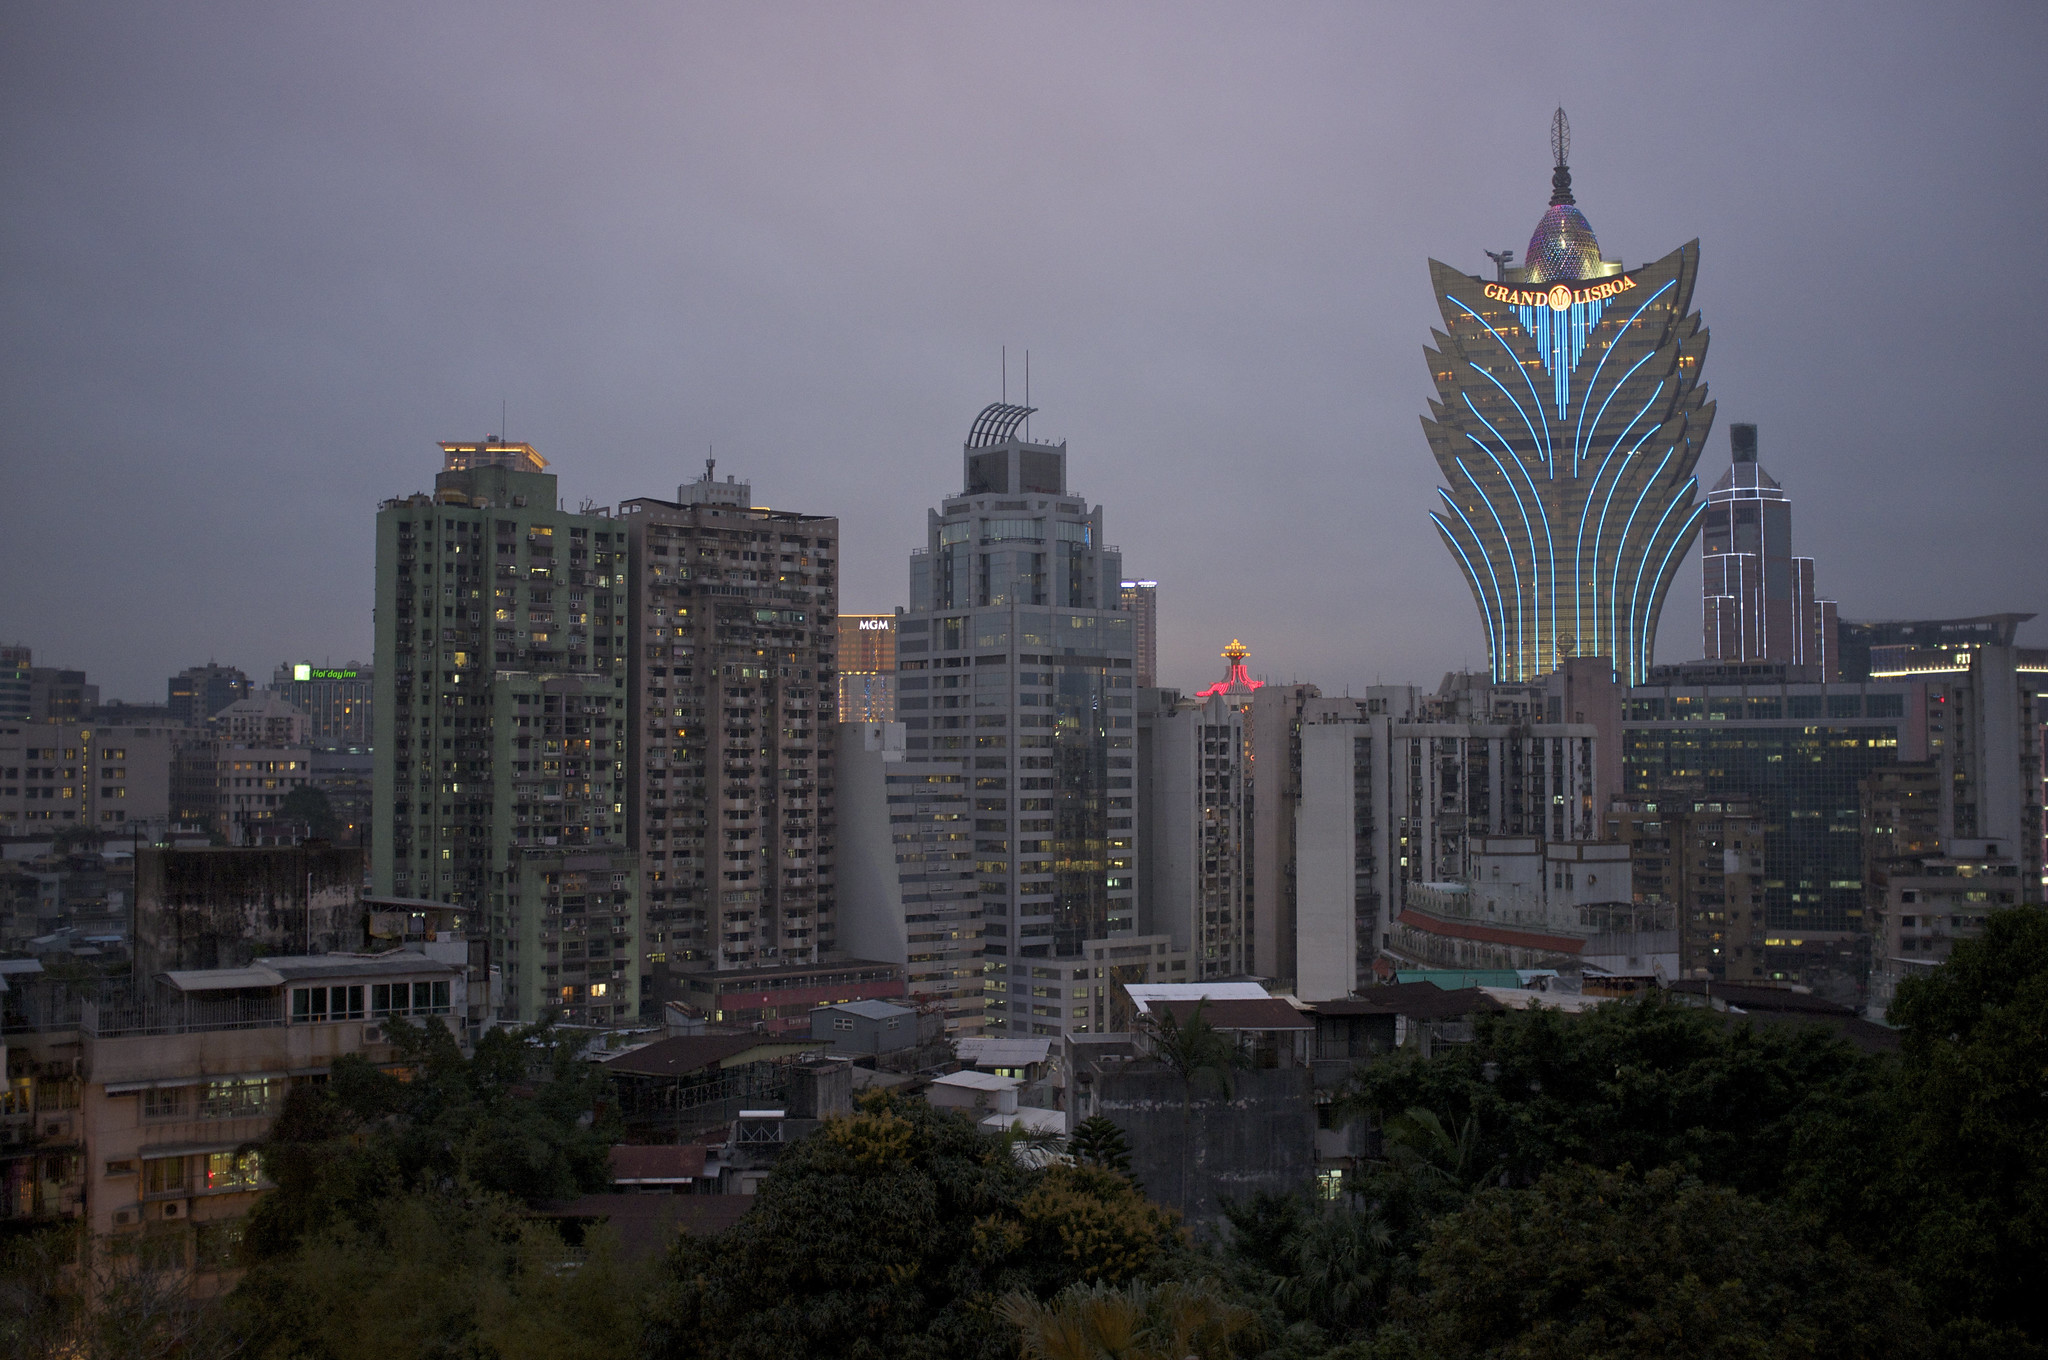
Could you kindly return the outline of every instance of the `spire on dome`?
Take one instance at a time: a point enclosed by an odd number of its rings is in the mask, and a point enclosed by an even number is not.
[[[1569,163],[1570,127],[1562,107],[1554,112],[1551,130],[1551,145],[1554,159],[1553,190],[1549,206],[1532,234],[1520,268],[1502,268],[1503,281],[1528,284],[1581,281],[1615,276],[1622,272],[1621,262],[1604,260],[1589,222],[1575,204]]]
[[[1564,110],[1560,107],[1555,111],[1551,133],[1551,142],[1554,158],[1552,206],[1575,204],[1569,165],[1570,135],[1569,124]]]

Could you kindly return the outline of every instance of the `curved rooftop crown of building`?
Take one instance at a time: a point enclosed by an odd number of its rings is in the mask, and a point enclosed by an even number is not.
[[[1522,272],[1528,282],[1574,281],[1596,276],[1603,261],[1590,223],[1575,205],[1559,204],[1548,208],[1532,234],[1524,257],[1526,264]]]
[[[1482,614],[1495,681],[1534,680],[1573,656],[1605,655],[1631,684],[1646,674],[1665,592],[1700,523],[1694,469],[1715,409],[1699,379],[1709,336],[1690,302],[1698,261],[1697,240],[1634,272],[1604,257],[1571,193],[1568,129],[1560,109],[1553,124],[1553,194],[1523,263],[1491,283],[1432,260],[1429,265],[1444,325],[1427,354],[1438,392],[1422,425],[1448,486],[1432,519],[1459,563]]]

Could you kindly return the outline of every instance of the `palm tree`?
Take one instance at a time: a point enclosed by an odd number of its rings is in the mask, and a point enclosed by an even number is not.
[[[1154,1286],[1135,1281],[1119,1288],[1103,1284],[1069,1286],[1048,1304],[1018,1292],[1004,1298],[997,1309],[1003,1320],[1018,1329],[1022,1355],[1029,1360],[1229,1360],[1234,1338],[1249,1328],[1254,1320],[1247,1310],[1222,1303],[1214,1280],[1191,1285],[1176,1283]]]
[[[1278,1293],[1291,1312],[1311,1318],[1331,1336],[1342,1337],[1364,1327],[1377,1311],[1390,1288],[1395,1257],[1392,1230],[1379,1212],[1315,1203],[1291,1236],[1285,1250],[1291,1270],[1280,1282]]]
[[[1205,1016],[1206,999],[1198,999],[1185,1023],[1164,1006],[1139,1018],[1139,1030],[1147,1036],[1153,1054],[1181,1077],[1191,1100],[1196,1085],[1212,1085],[1226,1100],[1232,1094],[1232,1072],[1248,1064],[1234,1039],[1215,1029]]]
[[[1129,1175],[1130,1148],[1122,1130],[1106,1116],[1094,1115],[1077,1124],[1068,1143],[1068,1151],[1076,1161]]]
[[[1422,1180],[1464,1193],[1476,1187],[1487,1170],[1479,1165],[1480,1128],[1475,1114],[1451,1128],[1438,1114],[1423,1107],[1411,1107],[1402,1114],[1388,1120],[1384,1131],[1387,1161]]]

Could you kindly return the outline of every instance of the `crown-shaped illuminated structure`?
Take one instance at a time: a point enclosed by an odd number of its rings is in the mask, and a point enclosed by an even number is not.
[[[1532,681],[1574,656],[1607,656],[1624,682],[1637,683],[1647,672],[1661,608],[1673,574],[1696,535],[1701,513],[1693,471],[1715,413],[1699,378],[1709,335],[1690,302],[1698,265],[1697,240],[1634,272],[1604,257],[1571,191],[1568,125],[1560,108],[1552,123],[1553,193],[1522,265],[1489,282],[1432,260],[1429,267],[1444,325],[1426,354],[1438,392],[1422,425],[1447,484],[1432,520],[1459,564],[1481,612],[1495,682]]]
[[[1230,664],[1225,678],[1213,685],[1197,692],[1197,699],[1234,694],[1248,694],[1261,686],[1264,682],[1251,679],[1244,664],[1250,653],[1248,648],[1240,641],[1234,638],[1219,655]]]

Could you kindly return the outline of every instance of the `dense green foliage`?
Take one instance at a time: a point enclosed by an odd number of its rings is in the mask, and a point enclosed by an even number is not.
[[[306,822],[310,837],[323,840],[333,840],[338,832],[340,823],[325,792],[311,785],[300,785],[286,794],[277,815],[281,820]]]
[[[1648,1000],[1584,1013],[1514,1012],[1481,1020],[1474,1043],[1384,1059],[1358,1074],[1349,1103],[1381,1120],[1383,1156],[1353,1181],[1345,1203],[1268,1199],[1236,1207],[1230,1252],[1240,1288],[1266,1302],[1270,1356],[1534,1356],[1555,1354],[1840,1355],[1927,1354],[1977,1360],[2048,1356],[2048,1309],[2037,1283],[2048,1269],[2048,912],[2026,907],[1993,915],[1982,939],[1959,942],[1947,964],[1905,984],[1890,1014],[1904,1041],[1897,1057],[1864,1056],[1818,1027],[1754,1028],[1737,1018]]]
[[[1924,1322],[1897,1278],[1859,1258],[1838,1239],[1817,1245],[1791,1216],[1726,1188],[1709,1186],[1669,1168],[1639,1177],[1576,1165],[1548,1173],[1528,1189],[1489,1188],[1433,1226],[1419,1260],[1420,1289],[1396,1301],[1394,1324],[1379,1334],[1371,1353],[1385,1357],[1489,1356],[1517,1360],[1629,1360],[1641,1356],[1739,1360],[1764,1355],[1879,1360],[1923,1356],[1930,1339]]]
[[[710,1357],[756,1360],[785,1357],[999,1357],[1015,1354],[1016,1334],[996,1314],[1006,1294],[1042,1298],[1075,1283],[1118,1283],[1157,1272],[1180,1246],[1172,1221],[1115,1173],[1092,1166],[1031,1167],[960,1114],[878,1095],[864,1098],[859,1111],[784,1152],[746,1217],[716,1241],[684,1240],[673,1255],[674,1280],[661,1305],[654,1354],[679,1360]]]
[[[1067,1142],[1067,1151],[1077,1162],[1119,1172],[1128,1172],[1130,1160],[1130,1146],[1121,1129],[1112,1121],[1100,1114],[1078,1122]]]
[[[379,1213],[384,1199],[406,1192],[495,1193],[526,1203],[605,1187],[613,1132],[588,1118],[603,1105],[602,1079],[591,1065],[576,1061],[573,1041],[546,1028],[489,1031],[465,1058],[447,1027],[431,1022],[415,1028],[395,1018],[384,1022],[408,1075],[404,1080],[352,1055],[337,1060],[325,1085],[294,1088],[263,1149],[265,1172],[278,1188],[263,1198],[249,1221],[248,1246],[253,1259],[267,1259],[288,1251],[333,1220],[367,1224]]]
[[[654,1270],[621,1265],[607,1231],[592,1231],[580,1250],[572,1251],[550,1224],[526,1216],[517,1202],[501,1195],[410,1192],[385,1198],[364,1220],[334,1220],[309,1234],[292,1252],[253,1271],[234,1300],[256,1355],[276,1360],[394,1360],[398,1357],[499,1357],[503,1360],[604,1360],[637,1352]]]
[[[1799,1196],[1808,1209],[1907,1274],[1924,1295],[1951,1352],[2002,1358],[2048,1356],[2048,1300],[2040,1284],[2048,1275],[2048,911],[2025,908],[1993,914],[1981,939],[1959,942],[1944,966],[1903,983],[1888,1018],[1904,1032],[1904,1053],[1889,1080],[1859,1099],[1844,1101],[1808,1129],[1802,1146]]]
[[[530,1203],[604,1188],[613,1131],[592,1117],[604,1107],[602,1077],[575,1058],[575,1041],[548,1028],[491,1031],[464,1057],[446,1026],[385,1021],[402,1062],[403,1079],[354,1056],[337,1060],[325,1085],[294,1088],[261,1151],[274,1184],[250,1218],[243,1254],[252,1267],[233,1301],[239,1323],[258,1356],[313,1360],[428,1355],[593,1357],[621,1353],[639,1331],[647,1284],[617,1265],[602,1234],[587,1253],[572,1252],[550,1226],[522,1212]]]
[[[1100,1282],[1070,1285],[1047,1303],[1020,1292],[1003,1298],[997,1310],[1003,1323],[1016,1331],[1024,1360],[1223,1360],[1233,1353],[1233,1342],[1256,1325],[1252,1312],[1225,1299],[1214,1280],[1149,1285],[1138,1280],[1119,1287]]]
[[[1564,1163],[1647,1169],[1675,1165],[1705,1180],[1751,1193],[1773,1193],[1784,1184],[1795,1138],[1814,1109],[1870,1087],[1877,1078],[1877,1065],[1819,1027],[1757,1029],[1727,1023],[1701,1010],[1654,1001],[1601,1007],[1573,1017],[1550,1009],[1485,1018],[1474,1044],[1443,1046],[1428,1060],[1406,1053],[1366,1069],[1357,1080],[1351,1101],[1367,1111],[1412,1111],[1471,1129],[1471,1175],[1498,1183],[1527,1184]]]

